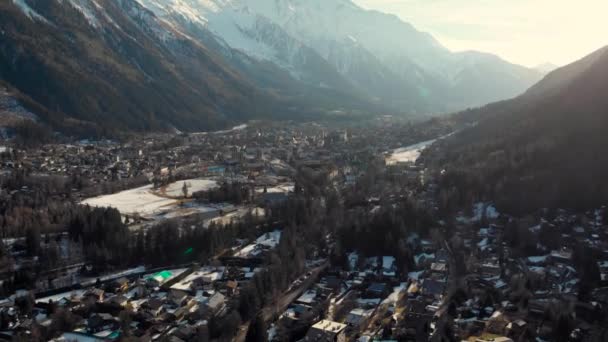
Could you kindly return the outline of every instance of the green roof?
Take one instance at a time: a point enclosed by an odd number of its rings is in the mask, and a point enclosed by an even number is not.
[[[109,339],[113,339],[111,340],[118,339],[120,336],[120,332],[118,331],[114,331],[113,333],[106,337]]]
[[[172,273],[168,271],[164,270],[166,271],[162,271],[156,274],[155,276],[159,276],[163,278],[165,280],[169,279],[172,275]]]
[[[172,273],[170,271],[164,270],[166,271],[162,271],[150,276],[147,278],[148,280],[152,279],[156,279],[160,277],[161,279],[165,281],[170,278],[172,277]]]

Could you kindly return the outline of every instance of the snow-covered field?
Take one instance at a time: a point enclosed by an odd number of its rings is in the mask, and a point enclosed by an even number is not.
[[[213,188],[217,186],[217,181],[206,179],[192,179],[188,180],[175,182],[162,189],[153,189],[153,185],[149,185],[116,193],[87,199],[81,202],[81,204],[96,207],[110,207],[118,209],[123,215],[127,215],[139,214],[140,216],[149,218],[154,216],[163,215],[167,217],[185,216],[189,214],[200,212],[206,212],[215,209],[202,206],[193,206],[181,207],[176,199],[183,196],[182,190],[184,182],[187,184],[189,197],[194,192]]]
[[[89,205],[95,207],[110,207],[118,209],[123,214],[138,214],[142,216],[152,216],[163,212],[170,209],[176,205],[176,201],[172,199],[161,197],[154,193],[153,189],[153,185],[147,185],[142,187],[123,191],[115,194],[101,196],[84,200],[80,204]]]
[[[386,158],[387,165],[392,165],[400,163],[412,162],[416,162],[422,152],[429,146],[433,144],[436,140],[431,140],[423,142],[417,144],[393,150],[390,156]]]
[[[217,134],[223,134],[230,133],[238,131],[241,131],[247,128],[249,126],[246,124],[240,124],[242,125],[235,126],[230,129],[216,131],[210,132],[201,132],[191,133],[194,135],[198,135]]]
[[[194,192],[202,191],[206,191],[218,187],[217,181],[209,179],[191,179],[189,180],[180,181],[169,184],[166,188],[161,189],[161,193],[169,197],[183,197],[183,184],[185,183],[188,189],[188,196],[191,197]]]
[[[263,208],[251,208],[243,207],[245,208],[240,208],[232,212],[225,215],[210,219],[204,221],[204,226],[208,228],[211,223],[214,223],[224,225],[228,224],[232,221],[236,222],[247,215],[251,211],[252,215],[262,217],[266,214]]]
[[[289,193],[294,191],[294,185],[292,184],[282,184],[284,185],[279,185],[272,187],[267,187],[266,189],[267,193]],[[256,189],[257,194],[258,193],[263,193],[265,188],[261,187]]]

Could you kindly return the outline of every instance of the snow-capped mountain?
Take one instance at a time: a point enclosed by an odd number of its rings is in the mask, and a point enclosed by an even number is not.
[[[293,38],[274,23],[263,17],[237,12],[213,16],[218,9],[210,3],[196,7],[195,1],[77,0],[9,0],[0,2],[0,84],[5,83],[17,92],[33,100],[42,121],[70,132],[84,130],[91,134],[119,129],[152,130],[175,128],[183,131],[219,128],[252,118],[281,118],[318,117],[339,109],[354,114],[382,111],[373,104],[312,49]],[[222,37],[211,30],[210,21],[222,29]],[[230,21],[234,19],[240,24],[230,29]]]
[[[195,25],[204,26],[231,47],[259,60],[269,61],[290,72],[292,76],[305,81],[313,80],[322,85],[332,87],[336,85],[319,78],[318,70],[310,69],[305,61],[319,56],[353,86],[378,101],[406,111],[424,112],[453,110],[514,96],[522,92],[543,76],[539,72],[506,62],[496,57],[474,52],[452,53],[427,33],[421,32],[393,15],[362,9],[349,0],[138,0],[162,18],[180,17]],[[489,78],[500,74],[500,79]],[[314,56],[311,48],[318,56]]]
[[[149,10],[132,0],[11,0],[0,2],[0,80],[32,100],[40,110],[36,112],[42,121],[69,132],[85,130],[89,133],[126,129],[144,130],[174,127],[180,130],[214,128],[259,115],[274,103],[272,96],[261,91],[236,71],[225,64],[222,59],[199,42],[191,39],[171,23],[157,17]]]
[[[349,0],[232,0],[232,5],[238,4],[254,12],[272,19],[292,35],[313,48],[327,59],[335,46],[347,41],[356,42],[356,49],[364,49],[374,56],[399,79],[406,89],[416,88],[422,99],[429,99],[432,103],[443,105],[433,109],[448,110],[484,104],[488,102],[511,97],[519,94],[540,79],[542,74],[534,70],[511,64],[495,56],[478,52],[452,53],[427,33],[418,31],[411,25],[393,15],[362,9]],[[358,54],[352,49],[344,49],[341,58],[333,58],[341,64]],[[362,71],[367,68],[378,70],[374,65],[358,64],[358,70]]]
[[[220,126],[228,122],[257,117],[315,117],[338,111],[355,115],[367,113],[390,113],[427,114],[455,110],[518,95],[541,76],[538,72],[506,62],[495,56],[476,52],[452,53],[427,34],[391,15],[365,10],[348,0],[9,0],[0,2],[0,79],[47,110],[40,118],[57,124],[119,126],[141,129],[155,129],[166,125],[183,130]],[[43,85],[36,81],[43,74],[47,81]]]

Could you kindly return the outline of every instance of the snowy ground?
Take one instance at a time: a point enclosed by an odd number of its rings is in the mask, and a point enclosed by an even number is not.
[[[245,258],[258,256],[264,248],[273,249],[279,244],[281,236],[281,230],[276,230],[271,232],[264,234],[258,238],[255,242],[248,245],[243,248],[234,255],[237,257],[241,257]]]
[[[162,197],[154,194],[152,185],[147,185],[142,187],[124,191],[114,194],[101,196],[84,200],[80,204],[89,205],[95,207],[110,207],[118,209],[123,214],[133,214],[137,213],[142,216],[149,217],[166,211],[176,206],[176,200]]]
[[[390,156],[386,158],[387,165],[393,165],[398,163],[415,162],[419,158],[421,153],[429,146],[433,144],[437,140],[431,140],[423,142],[417,144],[393,150]]]
[[[407,289],[408,285],[407,283],[401,283],[400,286],[396,287],[393,288],[393,292],[383,301],[383,304],[396,304],[399,299],[399,295],[404,291]]]
[[[240,124],[242,125],[235,126],[230,129],[216,131],[210,132],[203,132],[191,133],[194,135],[198,135],[217,134],[224,134],[239,131],[246,129],[249,126],[246,124]]]
[[[217,186],[217,181],[206,179],[192,179],[188,180],[175,182],[162,189],[156,190],[150,185],[123,191],[118,193],[91,198],[82,201],[81,204],[96,207],[110,207],[118,209],[124,215],[131,215],[138,214],[143,217],[150,218],[157,216],[171,217],[186,216],[191,214],[215,210],[215,208],[193,205],[180,206],[176,198],[183,196],[182,189],[184,182],[189,186],[188,191],[189,195],[196,191],[207,190]]]
[[[191,197],[194,192],[203,191],[207,191],[218,187],[217,181],[210,179],[188,179],[190,180],[178,181],[170,184],[166,187],[161,189],[161,194],[170,197],[174,198],[178,198],[183,197],[183,188],[184,182],[188,188],[188,196]]]
[[[266,190],[267,193],[289,193],[294,191],[294,185],[292,184],[282,184],[284,185],[279,185],[272,187],[267,187]],[[263,193],[265,188],[261,187],[256,189],[257,194],[258,193]]]
[[[417,161],[423,151],[437,141],[442,140],[456,133],[457,132],[452,132],[452,133],[442,136],[436,139],[426,141],[405,147],[396,149],[392,151],[387,152],[387,154],[391,154],[386,158],[386,164],[389,165],[394,165],[394,164],[411,162],[413,163]]]
[[[204,221],[204,226],[207,227],[213,222],[217,224],[227,225],[232,221],[237,221],[249,213],[250,209],[254,217],[257,213],[257,216],[262,217],[265,215],[264,208],[251,208],[245,207],[237,210],[231,213],[218,217]]]

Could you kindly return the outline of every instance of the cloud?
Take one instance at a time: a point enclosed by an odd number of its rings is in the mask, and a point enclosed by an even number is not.
[[[353,0],[362,6],[396,14],[421,30],[429,32],[450,49],[457,50],[480,50],[495,53],[514,62],[531,66],[547,61],[551,61],[558,64],[566,64],[608,44],[608,21],[604,19],[608,10],[608,0],[580,0],[576,1],[560,0]]]

